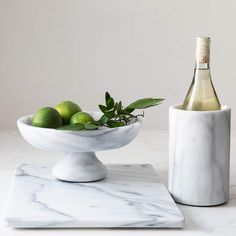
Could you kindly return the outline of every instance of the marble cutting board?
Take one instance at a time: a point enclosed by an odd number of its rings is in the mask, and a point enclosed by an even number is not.
[[[108,175],[106,179],[97,182],[83,183],[70,183],[57,180],[51,175],[51,166],[42,166],[36,165],[22,164],[17,167],[7,210],[4,220],[7,226],[18,228],[55,228],[86,227],[133,227],[156,228],[178,228],[183,227],[184,218],[172,199],[164,185],[160,181],[154,169],[151,165],[136,164],[128,165],[124,164],[116,165],[107,165]]]

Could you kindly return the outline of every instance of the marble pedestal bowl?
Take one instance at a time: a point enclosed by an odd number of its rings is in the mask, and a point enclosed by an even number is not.
[[[65,153],[64,158],[55,164],[52,169],[52,173],[55,178],[66,181],[77,182],[84,182],[97,181],[105,178],[107,173],[106,168],[98,159],[94,151],[99,151],[119,148],[128,144],[136,137],[140,129],[141,123],[140,119],[134,119],[126,126],[115,128],[111,128],[103,127],[97,130],[77,131],[61,130],[45,128],[41,128],[32,126],[32,114],[18,119],[17,124],[19,130],[24,139],[33,146],[46,150],[53,150],[62,151]],[[99,112],[89,112],[96,119],[100,119],[101,113]]]

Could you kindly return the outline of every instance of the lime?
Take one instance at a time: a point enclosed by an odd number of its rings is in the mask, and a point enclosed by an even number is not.
[[[84,129],[84,125],[80,123],[76,124],[70,124],[59,127],[58,130],[67,130],[74,131],[83,130]]]
[[[75,124],[79,123],[83,124],[87,123],[92,122],[94,121],[93,117],[88,113],[84,112],[78,112],[72,116],[70,122],[71,124]]]
[[[46,107],[39,109],[35,114],[32,120],[32,122],[33,126],[47,128],[57,128],[61,126],[62,124],[62,119],[60,115],[57,110],[51,107]]]
[[[64,124],[69,124],[70,122],[71,117],[76,113],[81,111],[81,108],[75,103],[71,101],[64,101],[60,103],[54,108],[60,113],[60,114],[62,118],[63,124],[66,125]]]

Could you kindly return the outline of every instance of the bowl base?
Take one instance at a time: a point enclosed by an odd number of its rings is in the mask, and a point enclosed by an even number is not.
[[[102,162],[99,161],[94,152],[67,152],[62,160],[61,160],[54,165],[52,169],[52,173],[54,177],[60,180],[72,182],[88,182],[97,181],[105,178],[107,173],[106,167],[104,166]]]

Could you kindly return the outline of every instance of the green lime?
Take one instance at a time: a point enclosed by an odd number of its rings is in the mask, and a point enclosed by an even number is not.
[[[67,130],[74,131],[83,130],[84,129],[84,125],[79,123],[77,124],[70,124],[59,127],[58,130]]]
[[[32,120],[32,122],[33,126],[47,128],[57,128],[61,126],[62,124],[62,119],[60,115],[57,110],[51,107],[46,107],[39,109],[35,114]]]
[[[71,124],[75,124],[79,123],[83,124],[87,123],[92,122],[94,121],[93,117],[88,113],[84,112],[78,112],[72,116],[70,122]]]
[[[81,108],[75,103],[71,101],[64,101],[62,102],[57,105],[56,105],[55,109],[59,112],[62,118],[63,124],[65,125],[70,123],[70,120],[72,116],[76,113],[81,111]]]

